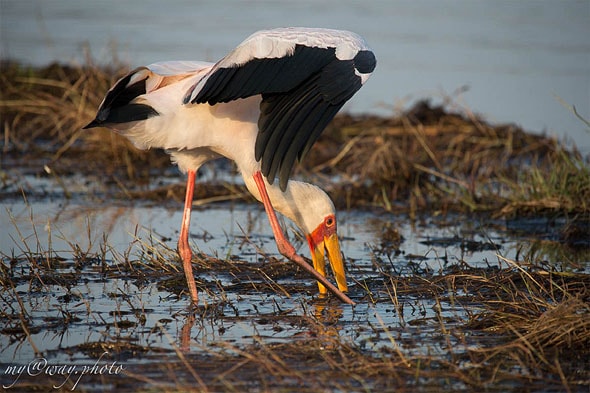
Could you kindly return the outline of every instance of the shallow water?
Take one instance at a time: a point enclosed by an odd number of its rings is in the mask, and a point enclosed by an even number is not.
[[[371,356],[401,350],[406,356],[435,355],[446,357],[450,347],[455,355],[481,345],[478,333],[464,337],[441,334],[441,330],[463,325],[477,309],[467,289],[457,288],[437,294],[419,292],[420,280],[435,280],[450,272],[479,267],[487,271],[510,267],[512,262],[542,261],[548,269],[590,272],[589,253],[577,255],[557,252],[555,239],[560,223],[540,218],[528,221],[507,222],[486,217],[433,213],[411,220],[407,215],[368,210],[338,211],[340,242],[348,272],[349,296],[358,304],[353,307],[319,297],[314,281],[297,273],[278,253],[262,205],[227,202],[194,207],[191,226],[191,241],[197,261],[215,257],[209,269],[194,265],[201,304],[196,313],[189,308],[184,275],[175,249],[182,212],[181,202],[112,199],[96,179],[78,175],[58,181],[46,173],[40,176],[34,169],[17,166],[8,170],[2,194],[0,250],[4,279],[0,302],[4,315],[0,330],[0,381],[3,386],[27,386],[14,375],[16,368],[44,361],[45,372],[58,365],[89,367],[96,362],[105,367],[113,362],[129,370],[161,379],[160,364],[179,361],[178,351],[197,356],[277,344],[307,343],[317,338],[329,346],[333,337]],[[78,373],[81,389],[106,390],[115,379],[104,376],[100,381]],[[288,221],[282,223],[301,254],[308,257],[307,245],[298,237]],[[35,375],[28,369],[22,376],[32,383],[46,385],[47,375]],[[158,185],[182,181],[174,175],[158,180]],[[29,334],[24,333],[19,319],[26,315]],[[174,374],[176,378],[185,378],[186,368]],[[27,199],[17,196],[23,189]]]
[[[98,260],[83,267],[84,280],[71,287],[62,283],[47,286],[47,292],[32,292],[27,280],[14,289],[23,298],[34,325],[55,324],[53,328],[42,328],[30,337],[38,350],[60,361],[86,358],[75,347],[80,344],[128,337],[135,344],[170,351],[178,344],[178,335],[187,316],[187,300],[160,288],[158,281],[136,283],[136,278],[123,271],[110,271],[106,277]],[[497,255],[513,259],[519,247],[519,238],[511,238],[494,223],[465,220],[459,217],[431,218],[412,224],[407,216],[357,211],[339,213],[339,230],[342,248],[348,267],[352,298],[383,269],[399,275],[441,273],[450,268],[466,264],[473,267],[506,266]],[[106,252],[109,263],[115,266],[126,256],[139,262],[147,246],[174,250],[181,218],[181,206],[113,206],[108,204],[52,201],[36,201],[30,205],[14,201],[4,203],[0,216],[4,230],[0,247],[5,256],[47,252],[65,259],[53,271],[60,277],[77,272],[72,250],[81,250],[81,254]],[[298,323],[298,318],[308,313],[336,321],[338,332],[363,347],[391,346],[392,342],[386,333],[376,336],[374,326],[384,330],[415,319],[426,320],[434,318],[433,303],[427,300],[414,299],[414,307],[405,307],[406,315],[398,315],[390,303],[361,302],[353,308],[331,304],[329,308],[315,299],[316,286],[310,279],[307,286],[311,295],[281,296],[280,290],[273,295],[249,291],[245,295],[234,289],[231,277],[217,276],[214,270],[209,277],[197,276],[229,287],[219,295],[203,293],[202,300],[204,304],[222,304],[214,324],[193,327],[193,337],[202,347],[219,340],[245,345],[258,340],[273,342],[293,339],[305,332],[305,326]],[[195,210],[191,229],[192,242],[196,251],[222,258],[239,258],[240,263],[256,263],[261,256],[258,247],[267,255],[279,257],[264,213],[261,207],[237,203],[206,206]],[[1,361],[23,363],[35,358],[32,346],[20,340],[12,341],[5,335],[0,335]],[[383,228],[395,228],[404,239],[398,249],[388,247],[383,240]],[[448,317],[461,318],[465,312],[450,304],[442,304]],[[28,263],[16,262],[13,267],[14,277],[28,274]],[[133,307],[140,307],[147,319],[139,321]],[[65,314],[74,321],[66,327],[61,324]],[[296,241],[302,254],[308,256],[307,246]],[[125,328],[116,327],[122,321],[131,324]],[[289,279],[280,278],[277,283],[288,284]],[[176,258],[174,251],[166,255],[172,260]],[[431,349],[433,342],[424,344]]]

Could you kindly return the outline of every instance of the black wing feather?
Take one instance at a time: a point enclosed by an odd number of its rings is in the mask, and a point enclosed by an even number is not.
[[[285,158],[291,150],[296,150],[299,145],[304,144],[308,136],[300,131],[306,130],[302,126],[306,119],[313,118],[316,106],[322,107],[317,96],[314,97],[312,92],[301,96],[302,99],[299,105],[291,107],[289,114],[277,128],[283,130],[281,134],[273,133],[280,136],[274,142],[272,137],[269,142],[273,149],[266,149],[262,159],[264,163],[271,162],[270,168],[266,171],[264,170],[268,168],[263,168],[263,173],[271,183],[274,179],[277,173],[286,165]],[[289,173],[291,168],[289,166]]]
[[[322,93],[326,100],[333,104],[343,103],[349,100],[362,86],[360,79],[355,73],[355,63],[351,60],[346,61],[334,61],[327,65],[322,71],[322,76],[318,81],[318,88]]]
[[[257,160],[262,159],[262,172],[272,184],[278,172],[280,188],[284,190],[288,181],[289,176],[296,159],[301,159],[304,155],[318,139],[321,133],[348,99],[361,87],[361,80],[355,73],[353,60],[343,61],[335,59],[318,72],[311,76],[302,84],[295,89],[285,93],[271,95],[263,94],[259,124],[259,134],[257,138],[255,151]]]
[[[289,91],[301,83],[311,75],[319,71],[335,57],[335,49],[312,48],[297,44],[292,55],[280,58],[253,59],[242,65],[231,68],[218,68],[211,74],[201,90],[191,102],[196,103],[208,103],[212,105],[221,102],[228,102],[240,98],[244,98],[263,93],[280,93]]]
[[[295,150],[303,143],[307,140],[308,129],[302,127],[305,120],[314,118],[314,112],[322,110],[322,100],[316,88],[317,82],[317,77],[314,77],[294,91],[282,96],[280,100],[274,100],[274,105],[278,107],[288,108],[286,115],[278,117],[276,125],[268,129],[260,128],[260,134],[269,133],[273,135],[267,140],[262,158],[263,164],[263,173],[271,183],[274,179],[277,172],[285,163],[284,158],[290,150]],[[270,112],[273,117],[275,117],[274,113],[280,111],[275,109]],[[267,165],[270,161],[270,167]]]
[[[252,59],[244,64],[229,68],[215,67],[204,84],[191,103],[207,103],[211,105],[261,94],[263,99],[260,105],[259,130],[255,147],[255,159],[261,162],[261,171],[272,185],[278,173],[280,188],[285,190],[291,170],[296,159],[301,159],[316,141],[321,133],[343,105],[362,85],[360,77],[355,73],[355,60],[338,60],[335,48],[308,47],[304,45],[296,45],[292,54],[281,58]],[[374,57],[371,51],[360,51],[362,56],[356,55],[366,69],[372,60],[374,69]]]
[[[265,148],[273,134],[270,130],[276,129],[278,123],[283,119],[290,108],[285,105],[281,105],[277,101],[286,99],[287,95],[272,94],[268,95],[264,93],[263,99],[260,105],[260,113],[258,123],[259,132],[257,137],[257,141],[255,145],[255,158],[257,161],[261,160]]]
[[[281,141],[281,147],[282,155],[279,157],[275,156],[273,161],[277,161],[276,170],[278,170],[279,184],[283,190],[285,189],[291,170],[297,157],[309,140],[307,132],[311,130],[318,118],[320,118],[325,110],[325,105],[323,105],[320,96],[316,95],[308,100],[294,122],[287,127],[287,132],[292,135],[292,139],[288,143],[284,140]],[[306,130],[305,136],[297,132],[300,130]]]
[[[280,187],[284,190],[286,187],[290,173],[296,159],[300,161],[310,148],[316,142],[320,135],[345,102],[335,105],[322,101],[321,96],[317,95],[308,101],[308,112],[303,111],[299,117],[301,122],[297,124],[298,128],[306,131],[304,138],[300,133],[296,134],[296,138],[292,140],[290,145],[284,150],[284,155],[280,156],[280,166],[278,174]],[[293,126],[292,132],[298,132]],[[273,162],[278,158],[275,155]],[[274,175],[270,178],[274,179]]]
[[[143,120],[153,116],[157,116],[158,112],[150,106],[145,104],[129,104],[135,98],[146,93],[146,82],[148,76],[128,86],[131,79],[135,74],[144,68],[140,68],[133,71],[118,81],[114,87],[108,92],[98,111],[95,119],[83,128],[85,129],[104,125],[113,124],[124,123]]]

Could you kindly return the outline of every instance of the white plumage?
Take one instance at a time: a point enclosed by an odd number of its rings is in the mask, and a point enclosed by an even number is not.
[[[159,148],[166,149],[181,171],[188,173],[186,202],[179,242],[179,247],[192,300],[198,300],[191,264],[192,253],[188,244],[188,232],[195,175],[201,165],[210,160],[225,157],[235,161],[250,192],[265,206],[280,252],[311,273],[320,283],[320,292],[324,293],[327,287],[344,301],[353,303],[342,291],[348,290],[336,230],[335,209],[329,197],[317,186],[288,179],[294,162],[303,156],[344,103],[366,82],[376,64],[374,55],[363,39],[354,33],[336,30],[303,28],[282,28],[260,31],[252,35],[217,63],[178,61],[158,63],[136,69],[118,81],[109,91],[100,106],[96,118],[86,128],[101,126],[109,127],[127,137],[140,149]],[[275,209],[293,221],[307,236],[315,271],[302,259],[284,236],[274,213]],[[325,279],[325,251],[332,266],[339,289]],[[278,177],[279,185],[273,184]]]

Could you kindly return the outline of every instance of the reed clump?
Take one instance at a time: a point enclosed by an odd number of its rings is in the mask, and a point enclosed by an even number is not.
[[[433,106],[427,101],[423,101],[399,116],[388,118],[369,116],[354,117],[343,115],[336,118],[323,139],[319,141],[320,148],[312,150],[313,161],[309,167],[330,176],[337,176],[340,182],[333,190],[343,203],[383,207],[390,210],[417,209],[491,212],[499,216],[552,212],[589,214],[590,170],[588,159],[574,149],[568,151],[557,139],[528,133],[513,124],[492,125],[473,115],[450,113],[440,106]]]

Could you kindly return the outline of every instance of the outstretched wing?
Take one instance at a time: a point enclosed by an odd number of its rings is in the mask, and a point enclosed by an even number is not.
[[[258,123],[259,131],[256,142],[255,153],[256,160],[262,160],[262,172],[271,184],[278,173],[281,189],[285,189],[291,170],[296,159],[300,159],[313,144],[344,103],[356,93],[374,70],[376,63],[374,55],[362,38],[351,32],[323,29],[297,28],[283,28],[257,32],[248,38],[233,51],[217,63],[210,72],[188,91],[184,103],[206,103],[213,105],[255,95],[262,94],[261,111]]]

